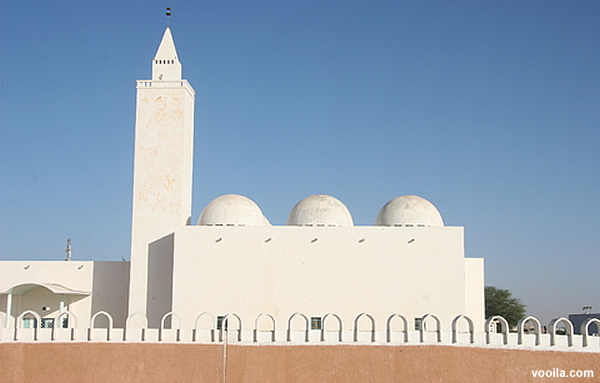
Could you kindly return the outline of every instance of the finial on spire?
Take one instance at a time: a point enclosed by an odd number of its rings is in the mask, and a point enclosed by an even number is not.
[[[67,238],[66,254],[65,262],[66,261],[70,261],[71,259],[72,252],[71,239],[69,238]]]
[[[169,27],[169,22],[171,14],[171,9],[172,8],[168,7],[167,6],[165,14],[167,19],[167,27]]]

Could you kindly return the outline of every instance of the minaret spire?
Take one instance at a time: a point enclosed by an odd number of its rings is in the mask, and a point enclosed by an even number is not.
[[[178,59],[177,53],[171,31],[169,27],[167,27],[164,34],[153,61],[152,80],[157,81],[177,81],[182,79],[182,66]]]

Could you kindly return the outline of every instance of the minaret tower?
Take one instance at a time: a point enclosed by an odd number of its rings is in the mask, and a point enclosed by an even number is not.
[[[139,312],[146,314],[147,300],[148,257],[150,245],[155,241],[168,235],[178,227],[189,223],[191,212],[194,112],[195,92],[189,83],[182,79],[182,67],[179,61],[170,28],[167,27],[152,63],[152,80],[138,80],[136,118],[132,226],[132,239],[130,272],[129,315]]]

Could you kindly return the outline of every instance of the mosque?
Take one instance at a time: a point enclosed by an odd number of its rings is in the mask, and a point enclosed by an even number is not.
[[[195,90],[184,78],[171,31],[167,27],[152,63],[152,79],[137,81],[131,253],[130,261],[112,262],[80,261],[0,261],[0,327],[47,327],[86,326],[97,312],[110,313],[116,327],[124,327],[129,318],[135,317],[150,328],[158,328],[164,315],[171,312],[180,319],[182,328],[193,328],[200,313],[208,313],[218,321],[231,313],[251,323],[262,314],[269,314],[281,329],[295,312],[310,318],[311,329],[320,329],[324,315],[335,314],[341,322],[351,323],[358,313],[367,313],[378,320],[400,312],[417,326],[423,314],[434,313],[448,329],[455,315],[463,314],[471,318],[477,331],[482,331],[484,322],[484,259],[465,257],[463,228],[445,226],[441,215],[433,204],[421,197],[404,195],[383,204],[373,226],[355,226],[350,212],[340,200],[328,195],[312,195],[298,202],[291,210],[286,225],[272,226],[256,203],[244,196],[231,194],[218,197],[205,207],[196,223],[191,221]]]

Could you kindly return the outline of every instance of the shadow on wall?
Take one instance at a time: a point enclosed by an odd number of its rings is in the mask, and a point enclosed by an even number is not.
[[[92,312],[96,313],[101,311],[105,311],[111,313],[115,327],[125,327],[127,317],[129,288],[129,268],[130,262],[94,262],[93,286],[92,290],[94,295],[92,301]],[[127,294],[123,294],[123,286],[127,289]]]
[[[148,326],[151,328],[160,328],[163,315],[171,311],[172,306],[173,274],[174,234],[170,234],[149,244],[147,294],[146,298]],[[169,317],[166,324],[169,328],[171,323],[171,318]]]

